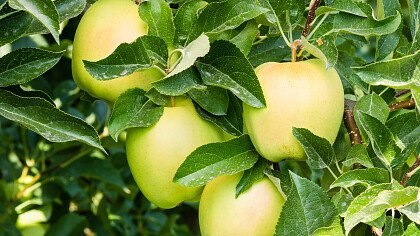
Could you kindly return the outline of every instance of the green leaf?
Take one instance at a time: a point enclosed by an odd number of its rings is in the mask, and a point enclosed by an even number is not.
[[[352,195],[352,194],[346,192],[342,189],[340,189],[331,199],[334,204],[336,207],[338,212],[341,217],[345,217],[345,213],[347,210],[350,204],[353,200],[354,199]]]
[[[369,94],[362,97],[356,104],[354,108],[355,112],[359,111],[369,115],[375,118],[381,122],[383,125],[386,122],[389,114],[390,113],[388,105],[380,96],[374,93],[373,94]]]
[[[302,17],[306,7],[306,1],[302,0],[285,0],[281,1],[275,0],[260,0],[260,5],[270,10],[264,14],[265,18],[273,25],[277,27],[286,19],[289,19],[290,24],[294,24],[299,21],[301,17]]]
[[[173,70],[166,76],[167,78],[177,74],[189,68],[194,65],[195,62],[198,58],[203,57],[209,52],[210,48],[210,43],[209,38],[205,35],[204,34],[199,37],[186,46],[184,49],[180,49],[181,51],[181,57],[179,62]]]
[[[79,141],[104,151],[103,147],[102,147],[97,133],[95,129],[84,121],[61,111],[44,99],[30,97],[32,98],[21,97],[7,91],[0,90],[0,115],[8,119],[18,123],[31,130],[39,134],[51,142],[60,142]]]
[[[88,222],[86,218],[75,213],[68,213],[57,220],[51,227],[48,231],[46,235],[47,236],[64,236],[83,235],[84,233],[84,229],[88,226]]]
[[[302,45],[304,49],[305,50],[311,54],[325,62],[327,70],[328,69],[333,68],[337,62],[338,58],[338,53],[337,49],[335,45],[335,37],[330,35],[328,35],[321,38],[322,44],[318,45],[311,44],[311,43],[307,41],[305,37],[302,36],[301,39]]]
[[[420,50],[414,54],[405,56],[401,58],[385,61],[374,63],[361,67],[357,67],[353,68],[358,76],[365,82],[372,85],[382,85],[391,87],[396,88],[407,88],[416,87],[420,86],[420,73],[419,66],[420,54]]]
[[[337,217],[337,219],[333,225],[328,227],[323,227],[319,228],[313,232],[312,236],[326,236],[330,235],[339,236],[344,236],[343,230],[339,220]]]
[[[187,42],[190,42],[199,36],[203,33],[206,33],[211,39],[211,36],[222,32],[228,30],[233,29],[239,26],[243,23],[249,20],[254,18],[268,10],[257,5],[254,0],[228,0],[230,1],[217,2],[213,2],[208,5],[199,15],[197,20],[194,26],[191,30],[188,36]]]
[[[173,181],[188,187],[195,187],[204,185],[211,180],[220,175],[225,174],[231,175],[243,171],[252,167],[257,162],[259,155],[257,151],[254,148],[248,135],[244,135],[229,141],[204,145],[198,148],[189,155],[184,162],[178,169],[174,177]]]
[[[420,88],[416,87],[415,87],[412,89],[411,90],[412,95],[416,102],[416,108],[419,113],[420,111]]]
[[[393,159],[399,152],[399,148],[395,144],[394,138],[392,134],[387,127],[378,120],[371,116],[360,111],[355,112],[357,116],[356,120],[359,127],[365,133],[366,133],[372,145],[374,151],[377,156],[386,167],[390,170],[390,165]]]
[[[64,52],[59,52],[57,53],[35,48],[21,48],[23,49],[18,49],[0,58],[0,87],[21,84],[28,82],[33,79],[43,74],[55,65],[57,64]]]
[[[402,207],[398,208],[398,211],[402,213],[408,217],[408,218],[414,222],[419,223],[420,223],[420,199],[417,199],[417,200],[413,202]]]
[[[351,170],[345,173],[340,176],[331,184],[330,189],[337,187],[346,188],[350,187],[356,184],[360,184],[373,185],[381,183],[385,183],[389,182],[389,173],[387,170],[379,168],[369,168],[367,169],[361,169]]]
[[[258,24],[253,20],[249,21],[248,21],[245,27],[241,32],[231,39],[230,38],[230,42],[236,45],[241,51],[244,55],[248,55],[252,47],[255,38],[259,31],[258,28]]]
[[[140,127],[148,127],[154,125],[160,118],[163,114],[164,108],[155,104],[150,100],[146,96],[146,92],[140,89],[130,89],[125,92],[115,101],[108,125],[110,134],[115,141],[118,141],[118,135],[125,130],[129,128]]]
[[[56,42],[60,45],[59,32],[60,28],[59,23],[60,23],[59,19],[59,15],[53,1],[49,0],[9,0],[9,5],[13,8],[19,10],[23,10],[31,14],[45,26],[51,33]]]
[[[386,122],[386,126],[388,127],[393,134],[396,139],[400,140],[404,137],[409,134],[419,126],[420,126],[420,122],[416,117],[416,112],[414,111],[409,111],[407,112],[401,113],[391,118]]]
[[[290,177],[287,173],[274,170],[269,168],[270,169],[266,169],[265,173],[266,175],[278,189],[283,195],[287,197],[289,195],[293,188],[293,183]]]
[[[393,160],[391,164],[394,170],[395,169],[402,167],[409,157],[416,149],[420,143],[420,138],[419,140],[420,134],[420,126],[419,126],[410,133],[402,138],[401,141],[400,145],[402,150],[402,152],[397,154],[397,155]]]
[[[276,228],[276,235],[311,235],[319,228],[332,226],[337,219],[338,214],[333,203],[324,191],[319,186],[307,179],[300,177],[293,173],[289,172],[291,178],[294,183],[292,189],[287,198],[285,205],[284,205],[278,222]]]
[[[2,46],[8,43],[10,43],[21,37],[21,36],[25,34],[25,33],[29,27],[32,20],[32,19],[29,14],[28,14],[24,12],[19,12],[12,14],[7,17],[0,19],[0,46]]]
[[[367,16],[359,7],[356,3],[352,1],[342,0],[335,0],[330,4],[326,4],[326,6],[321,6],[316,9],[316,16],[320,16],[327,13],[330,14],[335,14],[339,12],[343,12],[363,17],[367,17]]]
[[[207,85],[218,86],[229,90],[243,101],[251,106],[259,108],[266,105],[262,90],[257,77],[251,65],[239,49],[231,43],[226,41],[217,41],[212,43],[210,51],[205,57],[196,63],[196,65],[202,77],[203,82]]]
[[[397,47],[399,43],[401,35],[401,26],[400,29],[396,31],[393,33],[381,36],[378,36],[379,40],[378,39],[377,44],[375,56],[376,60],[374,61],[381,61],[385,59],[391,55],[392,57],[392,54]]]
[[[256,67],[266,62],[279,62],[290,55],[291,53],[290,49],[281,38],[277,37],[272,37],[266,39],[260,43],[253,45],[249,54],[248,57],[249,60],[254,67]]]
[[[146,92],[145,96],[147,97],[154,103],[161,106],[169,106],[170,104],[170,97],[162,94],[158,92],[155,88],[152,88]]]
[[[259,158],[257,162],[255,163],[253,167],[245,171],[239,182],[236,187],[236,193],[235,197],[237,198],[241,194],[245,192],[253,186],[253,184],[259,181],[264,178],[265,174],[264,175],[265,171],[269,166],[269,162],[263,158]]]
[[[399,219],[388,216],[386,218],[385,227],[382,236],[401,236],[404,232],[404,228],[402,223]]]
[[[348,152],[347,155],[346,159],[343,163],[343,165],[349,167],[357,163],[362,165],[368,168],[373,168],[374,166],[370,158],[364,145],[360,144],[355,144],[357,145],[352,146]]]
[[[146,0],[141,3],[139,8],[139,12],[140,16],[148,25],[148,35],[156,36],[164,40],[167,45],[173,45],[173,41],[175,33],[175,26],[173,20],[172,10],[167,2],[163,0]]]
[[[387,17],[382,20],[376,20],[372,15],[370,6],[368,5],[363,7],[366,9],[362,9],[368,17],[367,18],[343,12],[336,14],[333,21],[333,28],[332,32],[341,32],[359,35],[363,36],[378,35],[384,35],[393,33],[397,30],[401,22],[401,16],[397,11],[397,15]],[[370,10],[366,10],[367,7]]]
[[[189,91],[188,94],[198,105],[207,111],[214,115],[226,115],[229,103],[228,91],[222,88],[209,86],[204,89],[196,89],[194,88]]]
[[[420,226],[416,225],[417,224],[413,222],[411,223],[407,226],[407,228],[405,232],[404,231],[404,236],[420,236]]]
[[[242,102],[235,96],[231,93],[228,93],[229,97],[229,103],[226,115],[220,116],[213,115],[197,105],[195,107],[200,116],[205,119],[215,124],[228,133],[235,136],[239,136],[243,134],[243,127],[242,106]]]
[[[163,40],[155,36],[143,36],[131,43],[123,43],[119,45],[111,55],[104,59],[94,62],[83,60],[86,70],[95,78],[99,80],[107,80],[116,78],[131,74],[138,70],[151,68],[155,64],[162,63],[166,64],[167,52],[167,46]]]
[[[186,2],[179,7],[177,11],[174,19],[175,29],[175,34],[174,45],[186,45],[187,38],[191,31],[194,25],[198,18],[199,13],[208,3],[204,1],[198,0],[192,0]]]
[[[372,189],[376,187],[378,191],[376,194],[370,190],[369,195],[365,194],[369,189],[363,193],[356,197],[348,209],[346,216],[344,220],[344,226],[346,230],[347,234],[355,226],[361,222],[365,223],[374,220],[383,214],[386,210],[398,207],[412,202],[416,200],[419,193],[419,189],[415,187],[408,187],[403,189],[395,190],[385,190],[378,187],[382,185],[376,185],[370,188]]]
[[[308,163],[311,168],[316,169],[322,169],[328,167],[335,158],[334,150],[328,140],[321,137],[317,136],[310,131],[304,128],[297,128],[293,127],[292,132],[295,137],[302,146],[308,159]]]
[[[200,84],[200,75],[196,68],[191,67],[183,71],[168,78],[163,79],[152,83],[153,87],[160,93],[169,96],[179,96],[188,92],[192,89],[206,89],[206,86]]]

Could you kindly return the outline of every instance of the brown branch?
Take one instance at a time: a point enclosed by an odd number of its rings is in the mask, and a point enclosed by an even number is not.
[[[140,0],[135,0],[135,4],[138,5],[140,5],[142,1]]]
[[[407,171],[403,177],[400,182],[401,185],[406,186],[407,183],[413,173],[410,172],[412,172],[418,167],[420,166],[420,154],[417,158],[417,159],[413,165],[413,166],[410,167],[408,171]]]
[[[273,163],[273,169],[277,171],[280,171],[280,168],[279,163],[275,163],[277,162]]]
[[[360,132],[356,124],[354,117],[353,110],[355,103],[355,102],[351,100],[345,99],[345,106],[343,119],[347,130],[350,137],[351,143],[352,145],[359,144],[363,143],[360,133]]]
[[[410,100],[407,100],[395,103],[390,105],[389,107],[391,112],[394,111],[401,109],[414,109],[415,107],[415,101],[412,97]]]
[[[410,90],[409,89],[406,89],[402,90],[396,93],[394,97],[395,98],[399,97],[406,94],[410,92]]]
[[[317,9],[321,2],[321,0],[315,0],[311,6],[310,7],[309,12],[307,17],[306,22],[304,29],[302,33],[302,36],[306,37],[310,31],[311,25],[315,17],[315,10]]]

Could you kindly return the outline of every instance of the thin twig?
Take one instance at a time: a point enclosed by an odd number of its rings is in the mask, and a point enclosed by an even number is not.
[[[410,100],[407,100],[395,103],[390,105],[389,107],[391,112],[394,111],[401,109],[414,109],[415,107],[415,101],[412,97]]]
[[[416,170],[419,166],[420,168],[420,155],[419,155],[416,160],[414,164],[409,169],[405,174],[401,180],[400,183],[401,185],[406,186],[407,183],[410,178],[415,172],[414,170]]]
[[[410,92],[410,90],[409,89],[406,89],[402,90],[396,93],[394,97],[395,98],[399,97],[406,94]]]
[[[315,0],[311,6],[310,4],[310,6],[304,29],[302,33],[302,36],[306,37],[310,31],[311,25],[315,17],[315,10],[317,9],[321,2],[321,0]]]
[[[355,103],[355,102],[351,100],[345,99],[344,117],[343,117],[346,128],[350,137],[351,143],[352,145],[359,144],[363,143],[360,132],[356,124],[354,117],[353,111]]]

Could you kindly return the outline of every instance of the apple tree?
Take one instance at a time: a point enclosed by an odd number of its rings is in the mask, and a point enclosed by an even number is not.
[[[0,235],[297,235],[420,235],[420,6],[417,0],[119,0],[0,0]]]

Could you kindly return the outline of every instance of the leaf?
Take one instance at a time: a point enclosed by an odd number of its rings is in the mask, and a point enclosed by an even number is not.
[[[346,216],[344,220],[344,226],[347,233],[356,225],[361,222],[365,223],[374,220],[384,213],[384,211],[389,209],[398,207],[412,202],[416,200],[419,193],[419,189],[414,187],[408,187],[403,189],[395,190],[385,190],[377,187],[378,192],[375,194],[370,190],[369,195],[363,194],[369,190],[367,190],[363,193],[356,197],[348,209]],[[382,186],[380,185],[374,185],[371,189],[377,186]],[[361,199],[364,197],[366,199]],[[358,200],[356,203],[356,198]]]
[[[330,4],[326,4],[326,6],[321,6],[316,9],[316,16],[320,16],[327,13],[331,14],[335,14],[339,12],[343,12],[363,17],[367,17],[367,16],[359,7],[356,3],[352,1],[342,0],[335,0]]]
[[[279,220],[276,227],[276,235],[311,235],[319,228],[332,226],[337,219],[338,214],[333,203],[330,200],[326,193],[319,186],[307,179],[300,177],[290,171],[289,173],[294,184],[291,191],[288,196],[285,204],[283,207]]]
[[[260,0],[260,5],[270,10],[264,14],[264,15],[269,22],[277,27],[285,20],[283,19],[289,19],[290,23],[294,24],[299,21],[302,16],[303,18],[303,13],[306,7],[306,1],[302,0],[285,0],[281,1],[275,0]]]
[[[344,173],[340,176],[331,184],[330,189],[337,187],[346,188],[350,187],[356,184],[360,184],[373,185],[381,183],[385,183],[389,182],[389,173],[387,170],[379,168],[369,168],[367,169],[358,169],[349,171]]]
[[[164,40],[167,45],[173,45],[173,41],[175,33],[175,26],[173,20],[172,10],[167,2],[163,0],[146,0],[141,3],[139,8],[139,12],[140,16],[148,25],[148,35],[156,36]]]
[[[340,189],[331,199],[334,204],[335,205],[338,212],[341,217],[345,217],[345,213],[347,210],[350,204],[353,200],[354,199],[352,195],[352,194],[346,192],[342,189]]]
[[[380,96],[374,93],[373,94],[369,94],[362,97],[356,104],[354,108],[354,111],[359,111],[369,115],[375,118],[381,122],[383,125],[386,122],[389,114],[390,113],[388,105]]]
[[[387,17],[382,20],[376,20],[372,15],[372,10],[370,6],[366,4],[364,7],[366,9],[362,9],[368,17],[367,18],[343,12],[336,14],[333,21],[333,27],[332,32],[341,32],[359,35],[363,36],[378,35],[384,35],[393,33],[397,30],[401,22],[401,16],[397,11],[396,15]],[[366,10],[367,7],[370,10]]]
[[[189,34],[195,23],[197,21],[200,10],[207,6],[207,2],[199,0],[192,0],[186,2],[179,7],[177,11],[174,19],[175,29],[175,34],[174,45],[185,45]]]
[[[204,89],[207,87],[200,84],[200,75],[196,68],[191,67],[183,71],[168,78],[163,79],[152,83],[153,88],[154,88],[160,93],[169,96],[179,96],[188,92],[193,88],[198,89]]]
[[[291,52],[290,49],[281,38],[277,37],[273,37],[266,39],[260,43],[253,45],[249,54],[248,57],[249,60],[254,67],[256,67],[266,62],[279,62],[290,55]]]
[[[70,212],[63,216],[58,219],[51,227],[48,231],[46,235],[47,236],[63,236],[82,235],[84,231],[88,224],[86,217],[78,215],[78,214]]]
[[[344,235],[340,222],[340,221],[337,217],[337,219],[333,225],[328,227],[323,227],[316,229],[312,235],[313,236],[325,236],[329,235],[340,236],[344,236]]]
[[[252,167],[257,162],[259,155],[253,146],[248,135],[244,135],[229,141],[204,145],[198,148],[190,154],[178,169],[174,177],[173,181],[188,187],[195,187],[204,185],[211,180],[220,175],[225,174],[231,175],[243,171]]]
[[[420,222],[420,195],[418,195],[418,199],[415,201],[402,207],[398,208],[398,211],[402,213],[407,216],[410,220],[416,222],[418,225]]]
[[[130,89],[125,92],[115,101],[108,125],[110,134],[115,141],[118,141],[118,135],[125,130],[129,128],[140,127],[149,127],[158,122],[164,111],[164,108],[155,104],[150,100],[146,96],[146,92],[140,89]]]
[[[253,20],[249,21],[248,21],[245,27],[241,32],[231,39],[230,38],[230,42],[236,45],[241,51],[245,56],[249,54],[255,38],[259,31],[258,28],[258,24]]]
[[[2,46],[8,43],[10,43],[21,37],[21,36],[25,34],[25,33],[29,27],[32,20],[32,18],[27,13],[23,12],[18,12],[13,14],[12,14],[7,17],[0,19],[0,46]]]
[[[225,41],[217,41],[212,43],[210,51],[205,57],[196,63],[196,65],[202,77],[203,82],[207,85],[218,86],[229,90],[243,101],[251,106],[259,108],[266,105],[262,90],[257,77],[251,65],[238,48],[229,42]]]
[[[402,113],[401,113],[391,118],[386,122],[386,126],[388,127],[393,134],[396,139],[399,140],[403,139],[405,136],[409,134],[419,126],[420,126],[420,122],[416,117],[416,112],[414,111],[410,111]]]
[[[52,52],[36,48],[22,48],[14,51],[0,58],[0,87],[21,84],[28,82],[33,79],[43,74],[54,66],[60,59],[64,52]]]
[[[361,144],[357,144],[353,146],[352,146],[347,154],[346,160],[343,163],[343,165],[349,167],[357,163],[362,165],[368,168],[372,168],[374,167],[365,147]]]
[[[360,129],[365,133],[366,133],[372,145],[373,150],[377,156],[385,166],[389,169],[393,158],[397,155],[399,151],[398,147],[396,147],[394,139],[392,134],[387,127],[380,122],[380,121],[373,117],[360,111],[356,111],[357,117],[356,122]]]
[[[182,54],[179,62],[176,66],[166,77],[170,77],[179,73],[189,68],[194,65],[195,62],[198,58],[203,57],[209,52],[210,48],[210,43],[209,38],[205,35],[203,34],[189,44],[183,49],[181,51]]]
[[[265,171],[269,166],[269,162],[263,158],[259,158],[257,162],[255,163],[253,167],[245,171],[236,187],[236,193],[235,197],[238,198],[241,194],[245,192],[253,186],[253,184],[259,181],[264,178],[265,174],[264,175]]]
[[[192,41],[203,33],[205,33],[209,36],[217,34],[227,30],[233,29],[239,26],[243,23],[249,20],[254,18],[268,10],[259,6],[252,0],[228,0],[230,1],[216,2],[212,2],[199,14],[198,18],[187,39],[187,43]]]
[[[152,88],[146,92],[145,96],[147,97],[154,103],[161,106],[169,106],[170,104],[170,97],[162,94],[157,91],[156,89]]]
[[[146,35],[138,38],[133,43],[122,43],[115,49],[113,53],[104,59],[94,62],[83,60],[86,70],[95,78],[99,80],[107,80],[116,78],[131,74],[138,70],[147,69],[158,63],[166,63],[167,53],[167,46],[163,40],[155,36],[150,36]]]
[[[335,45],[335,37],[330,35],[328,35],[321,38],[319,38],[320,45],[314,45],[307,41],[305,37],[301,36],[301,40],[303,48],[311,54],[325,62],[327,70],[328,69],[333,68],[337,62],[338,58],[338,53],[337,49]]]
[[[214,115],[225,115],[227,111],[229,102],[228,92],[225,89],[217,87],[209,86],[204,89],[196,89],[194,88],[189,91],[188,94],[198,105],[207,111]]]
[[[401,35],[401,28],[402,30],[401,26],[398,30],[393,33],[381,36],[377,36],[380,38],[377,42],[376,52],[375,56],[376,60],[374,61],[381,61],[385,59],[392,54],[397,47],[399,43]]]
[[[396,88],[407,88],[416,87],[420,86],[420,80],[418,79],[420,76],[419,64],[420,56],[420,50],[414,54],[405,56],[401,58],[385,61],[374,63],[361,67],[357,67],[353,68],[357,75],[365,82],[372,85],[382,85],[391,87]]]
[[[400,145],[402,150],[402,152],[398,153],[391,163],[391,166],[395,169],[402,167],[409,157],[416,149],[418,146],[420,142],[420,126],[419,126],[410,133],[402,138],[401,141]]]
[[[311,168],[316,169],[322,169],[328,167],[335,158],[335,155],[332,147],[328,140],[321,137],[315,135],[308,130],[304,128],[297,128],[293,127],[292,132],[295,137],[302,146],[308,159],[308,163]]]
[[[60,23],[59,19],[59,15],[53,1],[49,0],[9,0],[9,5],[13,8],[18,10],[22,10],[26,11],[31,14],[45,26],[51,33],[57,44],[60,44],[59,33],[60,28],[59,23]]]
[[[404,236],[420,236],[420,228],[419,228],[420,226],[416,225],[413,221],[412,223],[410,223],[407,227],[406,231],[404,232]]]
[[[220,116],[213,115],[197,105],[195,107],[200,116],[205,119],[213,123],[218,126],[226,132],[230,134],[235,136],[239,136],[243,134],[243,127],[242,106],[242,102],[236,97],[232,93],[228,93],[229,97],[229,103],[226,115]]]
[[[79,141],[101,150],[105,152],[101,144],[97,133],[95,129],[84,121],[61,111],[47,101],[40,98],[27,98],[18,96],[8,91],[0,90],[0,115],[8,119],[18,123],[31,130],[39,134],[51,142],[60,142]]]
[[[403,224],[402,223],[399,219],[388,216],[386,218],[385,227],[382,236],[399,236],[403,234],[404,230]]]

